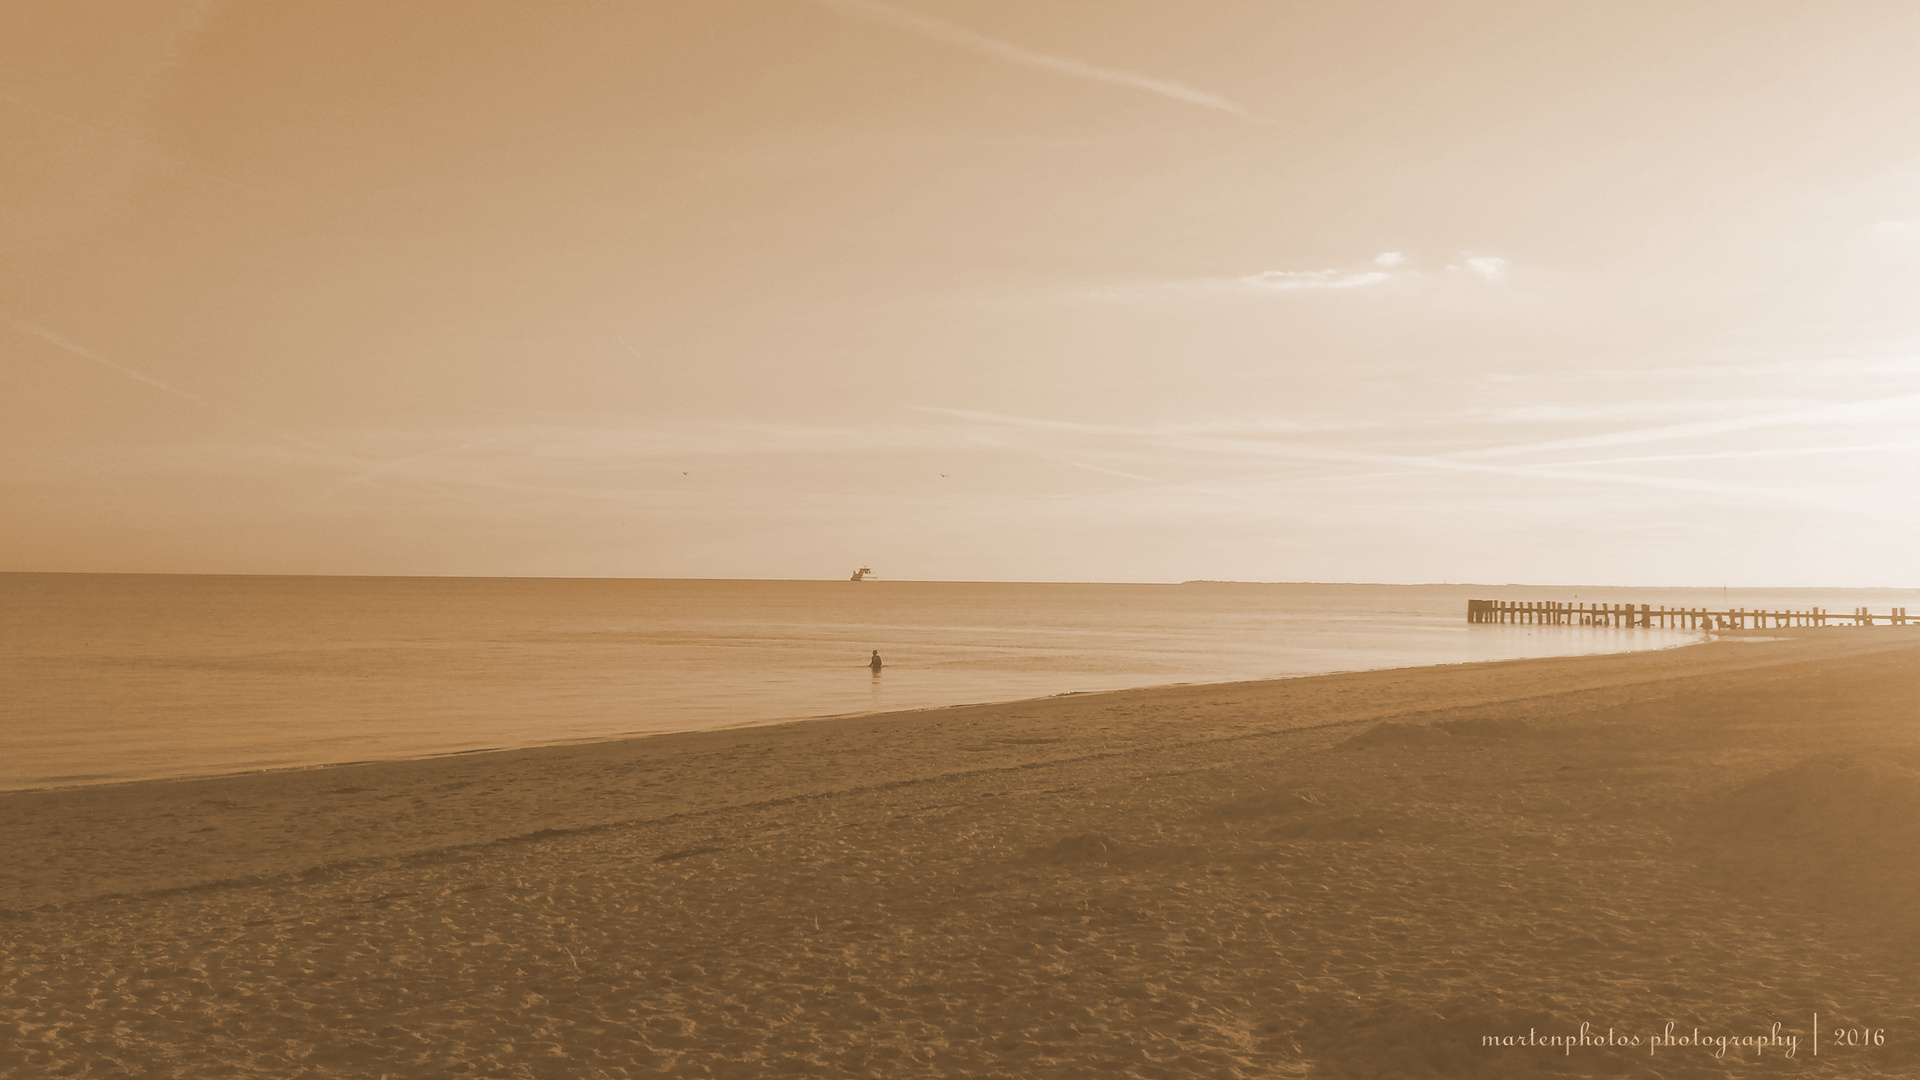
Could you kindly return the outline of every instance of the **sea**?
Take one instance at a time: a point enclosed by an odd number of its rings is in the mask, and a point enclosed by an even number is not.
[[[0,790],[109,783],[426,756],[1151,686],[1291,677],[1345,671],[1669,648],[1703,640],[1698,631],[1467,624],[1467,598],[1759,608],[1824,606],[1834,610],[1914,604],[1919,591],[1636,589],[1465,585],[948,583],[944,582],[123,575],[0,573]],[[877,675],[867,665],[876,649],[885,663]]]

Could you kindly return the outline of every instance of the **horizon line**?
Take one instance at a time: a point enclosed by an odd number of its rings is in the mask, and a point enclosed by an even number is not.
[[[881,579],[876,577],[857,582],[862,585],[910,584],[1005,585],[1124,585],[1177,587],[1198,585],[1418,588],[1685,590],[1760,591],[1920,592],[1920,585],[1706,585],[1507,582],[1243,580],[1238,579],[1118,580],[924,578]],[[218,571],[0,570],[0,576],[63,576],[362,579],[367,580],[575,581],[586,582],[757,582],[804,583],[852,582],[840,577],[727,577],[571,575],[559,574],[421,574],[301,573]]]

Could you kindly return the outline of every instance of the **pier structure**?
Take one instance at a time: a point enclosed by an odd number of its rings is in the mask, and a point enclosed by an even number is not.
[[[1677,629],[1760,629],[1831,626],[1920,625],[1920,618],[1910,617],[1904,607],[1891,608],[1889,614],[1876,614],[1861,606],[1844,615],[1821,608],[1790,610],[1675,608],[1625,604],[1593,604],[1469,599],[1467,621],[1477,624],[1534,624]]]

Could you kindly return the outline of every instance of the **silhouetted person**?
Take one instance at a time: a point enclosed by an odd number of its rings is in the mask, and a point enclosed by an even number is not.
[[[883,667],[883,662],[881,657],[877,650],[873,650],[869,666],[872,672],[876,675],[880,673]]]

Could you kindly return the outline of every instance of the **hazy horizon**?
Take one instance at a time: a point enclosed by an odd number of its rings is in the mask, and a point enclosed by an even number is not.
[[[1524,582],[1237,580],[1228,579],[1140,580],[885,578],[875,575],[860,584],[1197,586],[1206,585],[1266,587],[1437,589],[1529,589],[1551,591],[1582,589],[1659,592],[1720,592],[1806,594],[1834,593],[1885,594],[1920,593],[1920,586],[1878,585],[1854,586],[1819,585],[1799,586],[1741,583],[1703,585]],[[845,580],[840,577],[779,578],[773,577],[670,577],[648,576],[408,574],[333,574],[207,573],[192,571],[84,571],[0,570],[0,575],[251,577],[292,577],[506,581],[709,582],[824,583]]]
[[[647,4],[410,3],[271,7],[168,0],[145,5],[27,4],[0,19],[0,495],[0,570],[807,580],[870,565],[891,580],[1767,582],[1802,588],[1912,588],[1920,480],[1920,8],[1868,3],[1407,4],[1025,4],[1004,0],[772,0]]]

